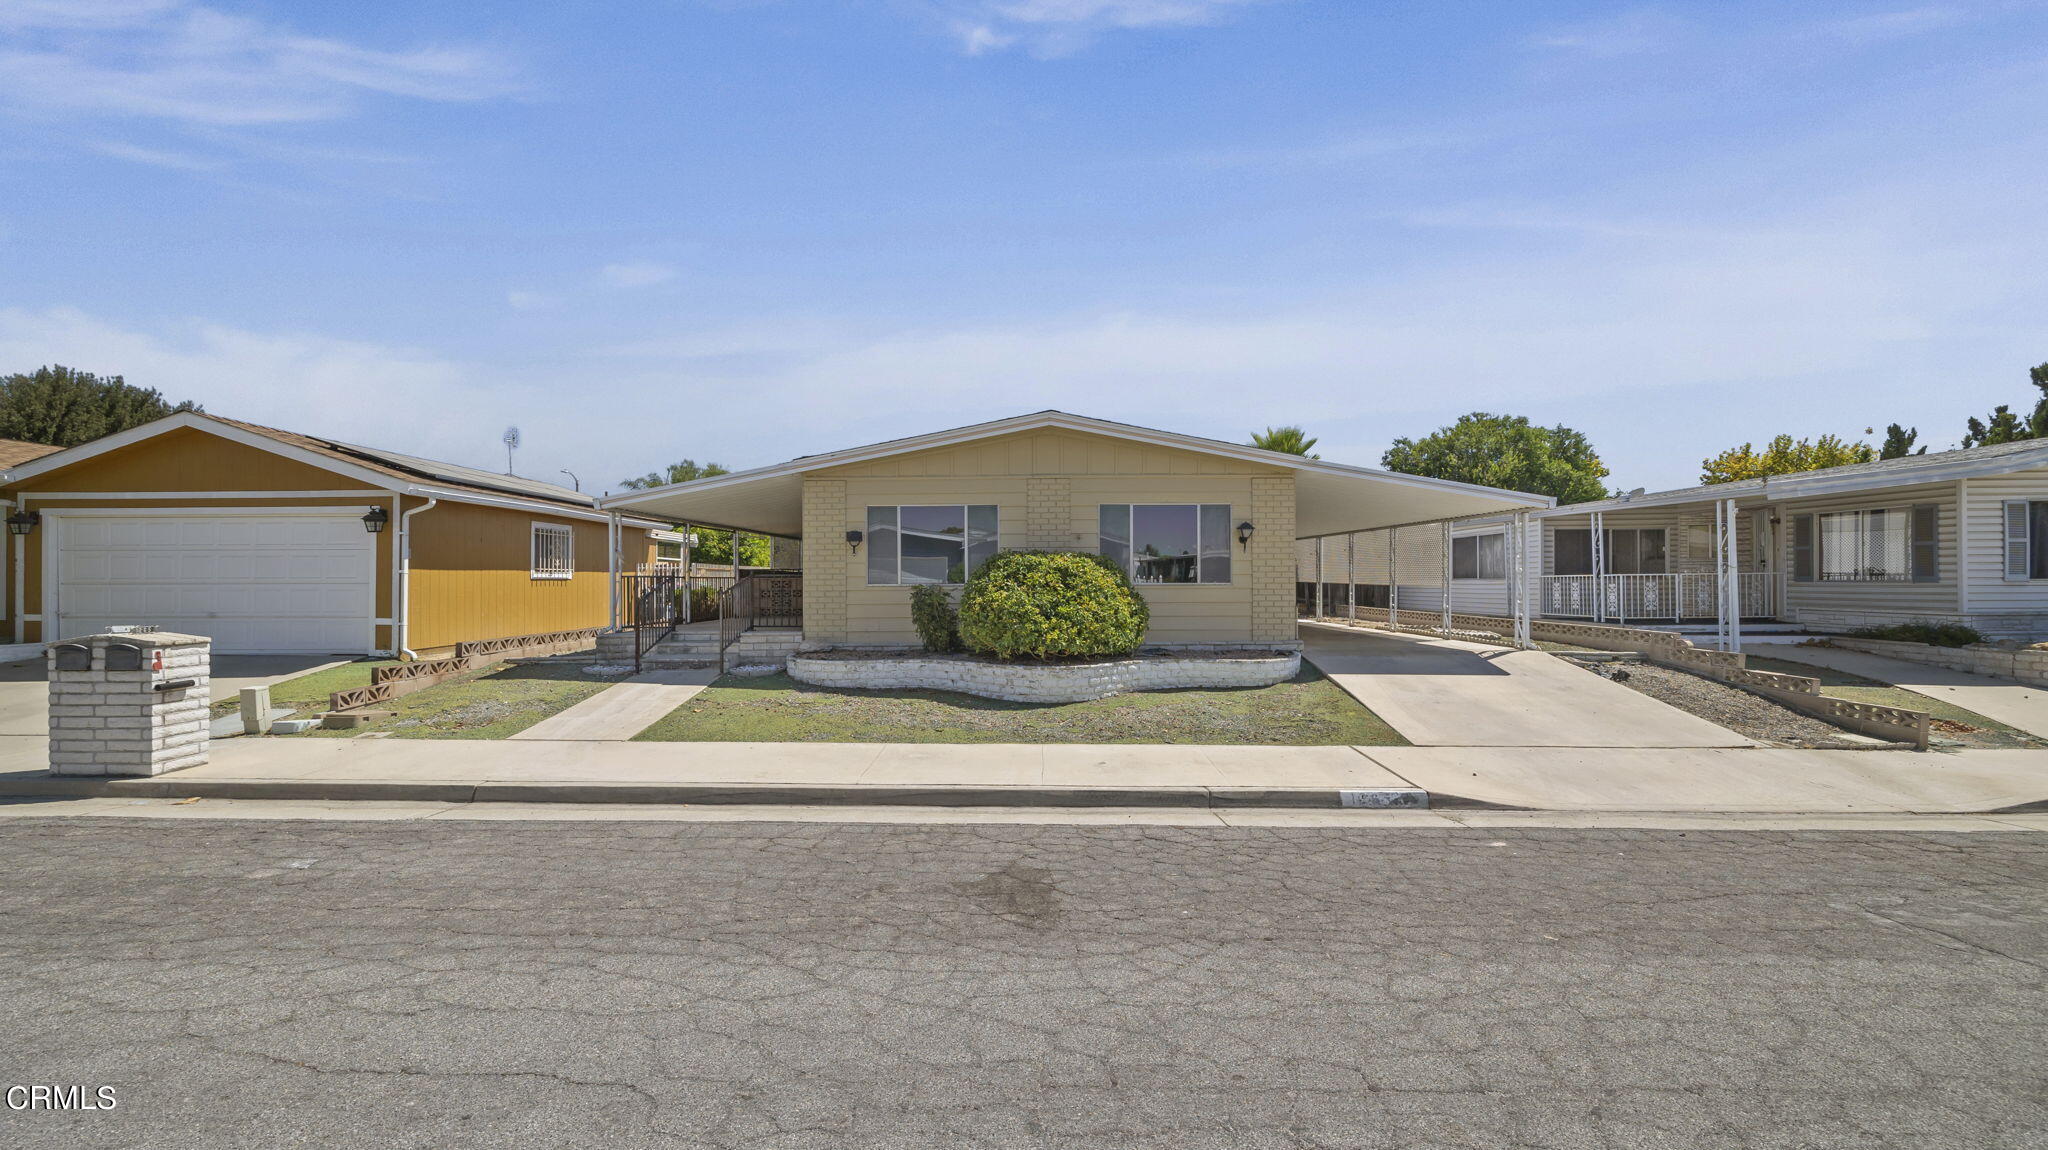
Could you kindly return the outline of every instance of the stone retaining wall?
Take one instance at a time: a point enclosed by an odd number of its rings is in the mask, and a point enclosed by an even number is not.
[[[1198,658],[1148,657],[1069,665],[1002,664],[962,658],[824,658],[793,655],[787,660],[787,672],[800,683],[844,689],[891,689],[914,688],[945,690],[1016,702],[1061,703],[1088,701],[1126,692],[1194,688],[1244,688],[1269,686],[1292,679],[1299,673],[1301,657],[1297,651],[1269,657],[1233,658]]]
[[[1984,646],[1953,648],[1914,643],[1849,637],[1834,637],[1828,641],[1834,646],[1921,663],[1967,673],[2011,678],[2030,685],[2048,687],[2048,650],[2012,649]]]

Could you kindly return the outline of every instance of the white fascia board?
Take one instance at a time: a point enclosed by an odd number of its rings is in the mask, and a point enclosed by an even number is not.
[[[1552,497],[1324,461],[1252,447],[1055,412],[1042,412],[933,434],[793,460],[784,463],[601,498],[596,502],[600,508],[626,507],[674,493],[711,491],[735,485],[960,444],[1002,435],[1049,428],[1067,430],[1297,470],[1351,478],[1368,478],[1398,485],[1498,498],[1534,509],[1554,506]]]
[[[597,522],[609,522],[610,515],[601,511],[571,507],[509,496],[498,496],[412,484],[403,490],[405,494],[446,501],[523,510],[565,518]],[[661,529],[667,527],[667,523],[636,517],[621,517],[622,525],[639,529]]]

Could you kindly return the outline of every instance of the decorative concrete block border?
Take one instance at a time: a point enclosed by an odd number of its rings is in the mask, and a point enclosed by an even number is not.
[[[2032,686],[2048,687],[2048,651],[2029,648],[2013,649],[1979,645],[1954,648],[1915,643],[1850,637],[1833,637],[1828,640],[1833,646],[1896,658],[1966,673],[2010,678]]]
[[[953,691],[1012,702],[1057,703],[1089,701],[1127,692],[1198,688],[1249,688],[1269,686],[1293,679],[1300,671],[1301,656],[1297,651],[1266,657],[1224,658],[1186,658],[1158,655],[1081,664],[1009,664],[963,657],[825,658],[796,654],[787,659],[787,673],[802,684],[838,689],[929,689]]]

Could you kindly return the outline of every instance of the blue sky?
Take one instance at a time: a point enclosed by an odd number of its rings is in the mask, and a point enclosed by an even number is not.
[[[602,488],[683,455],[741,466],[1049,407],[1237,440],[1265,424],[1304,423],[1327,458],[1375,465],[1384,446],[1478,408],[1586,430],[1624,487],[1687,484],[1704,455],[1744,440],[1916,423],[1936,449],[1955,444],[1967,415],[2028,397],[2025,373],[2048,349],[2048,7],[2041,3],[1405,4],[1310,0],[709,0],[292,5],[136,0],[0,0],[0,371],[60,361],[192,398],[226,415],[492,467],[505,424],[522,426],[521,473]]]

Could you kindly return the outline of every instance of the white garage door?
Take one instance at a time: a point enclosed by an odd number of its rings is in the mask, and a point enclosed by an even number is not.
[[[153,624],[165,630],[210,636],[222,652],[363,653],[372,643],[374,541],[354,511],[343,514],[288,514],[64,515],[55,519],[58,636],[92,633],[112,624]]]

